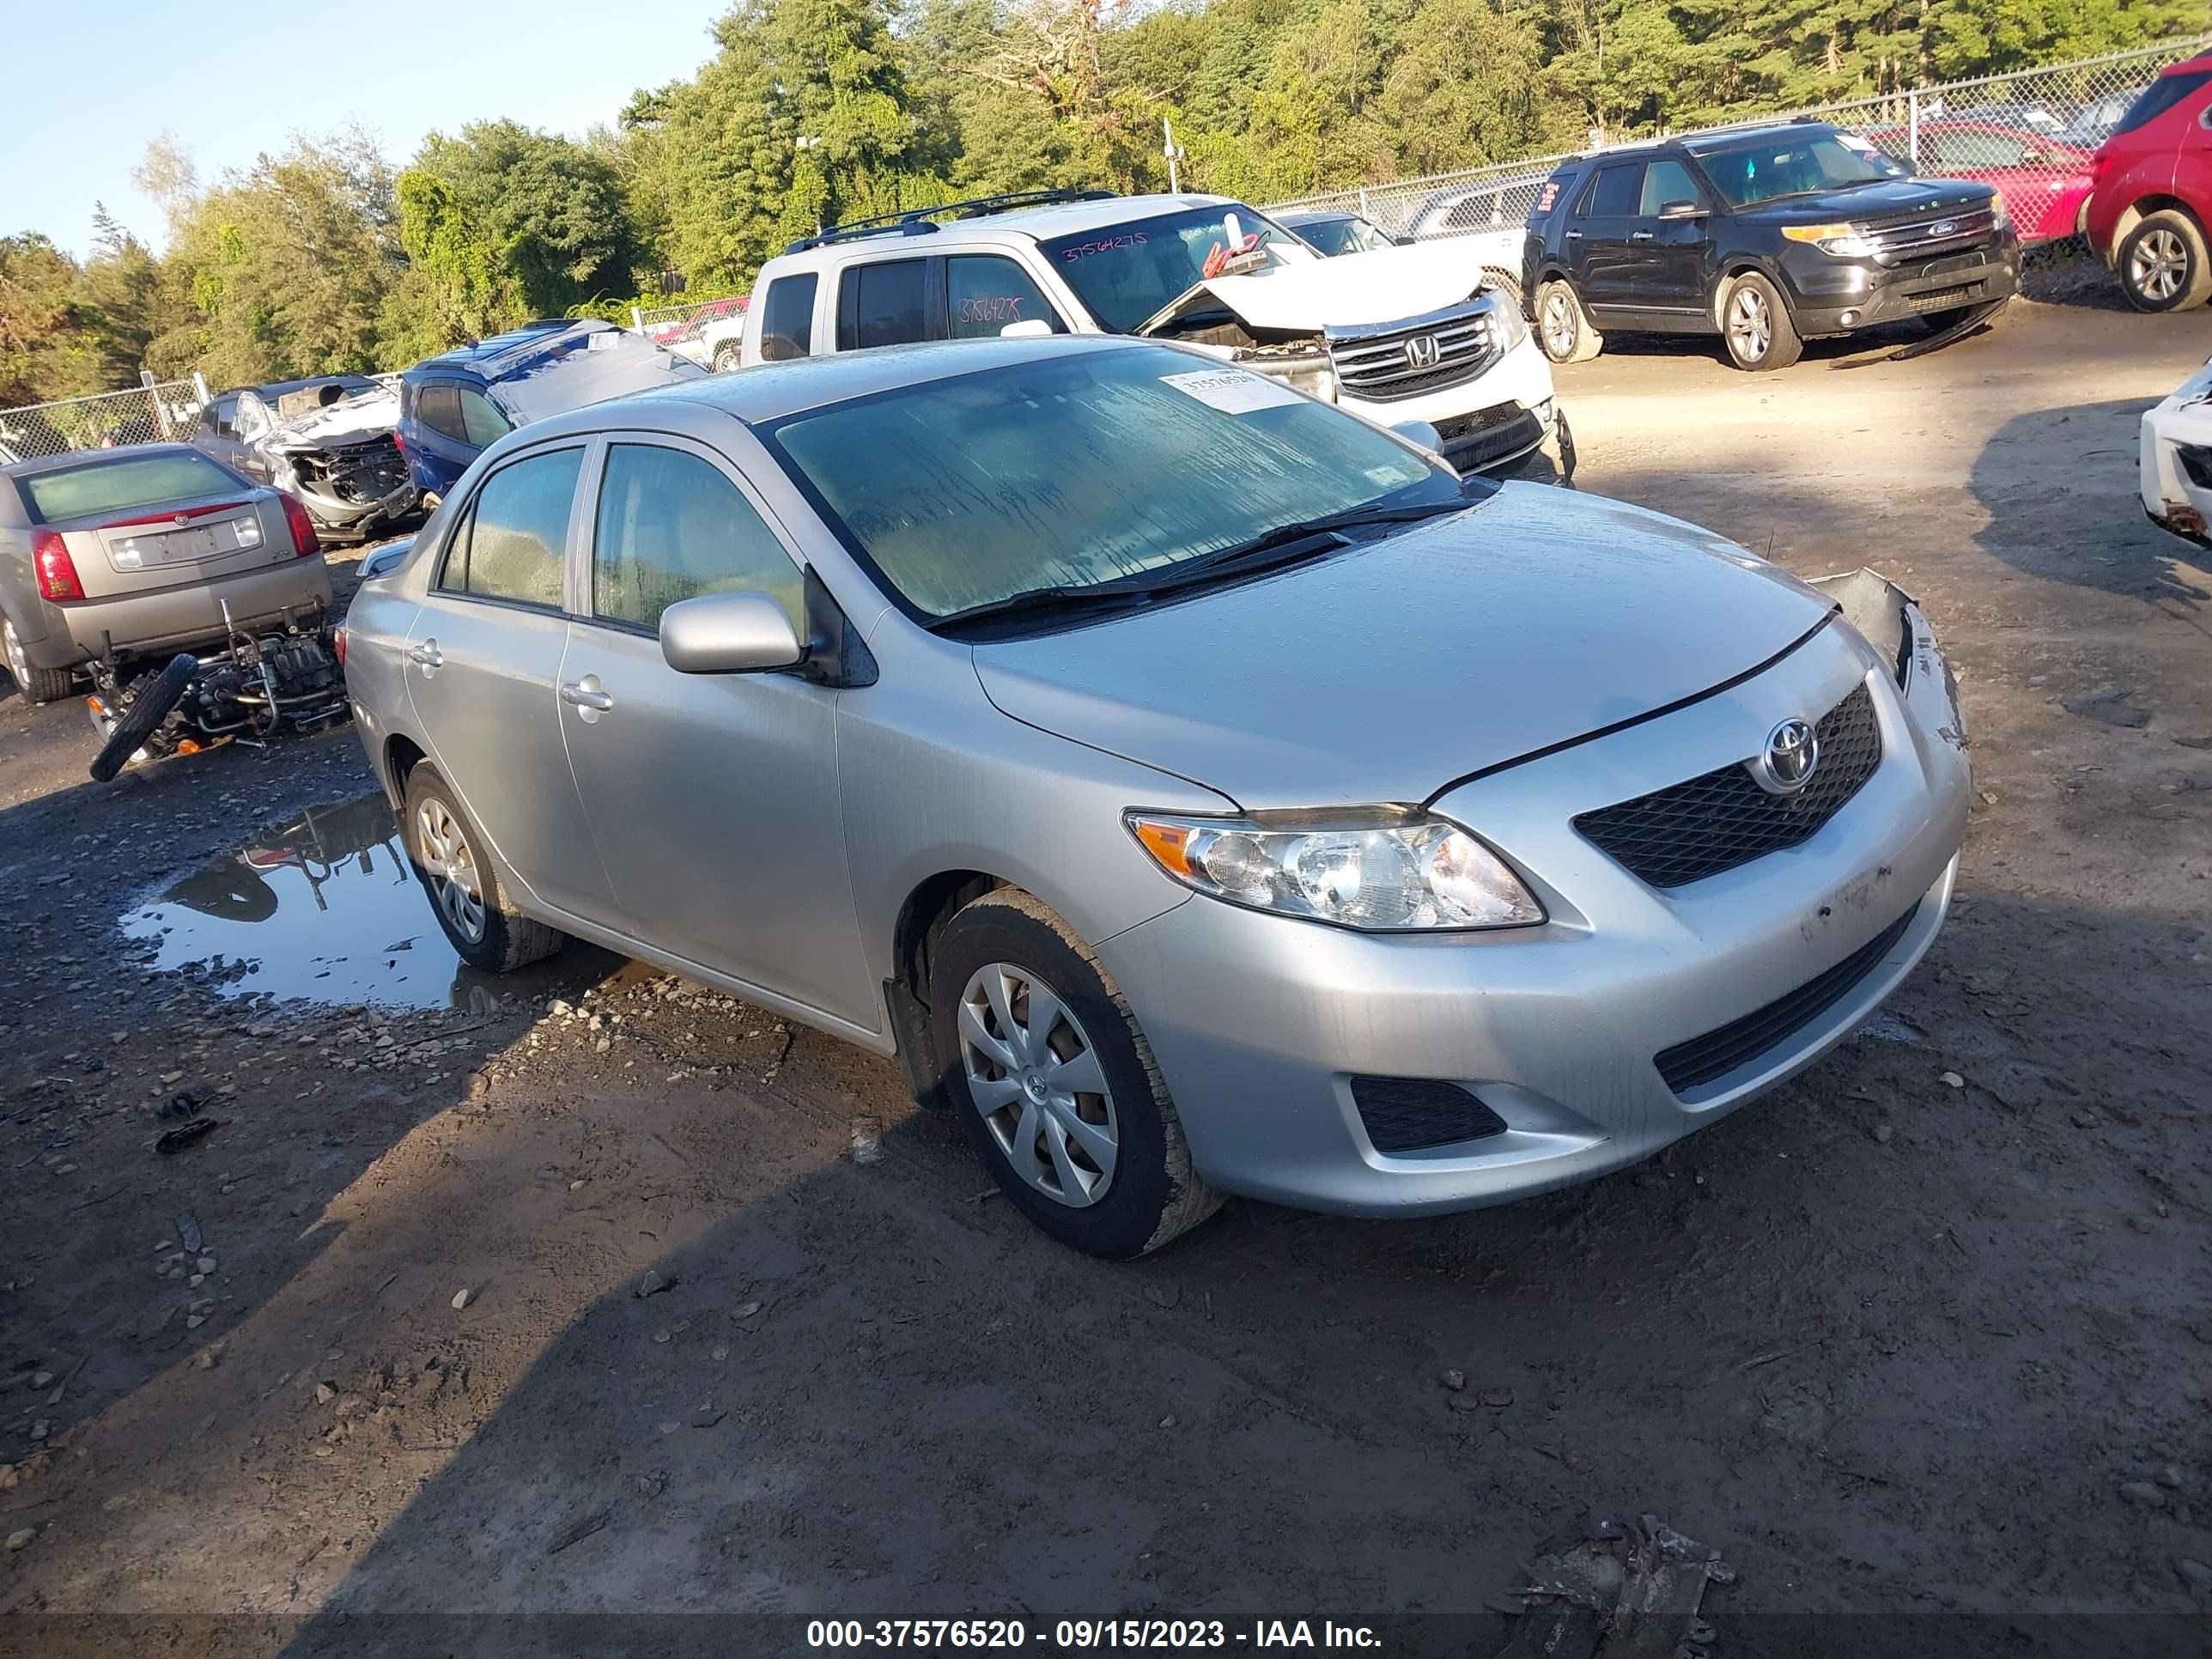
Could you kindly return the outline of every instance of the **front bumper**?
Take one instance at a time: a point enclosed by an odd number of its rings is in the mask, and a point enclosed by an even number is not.
[[[2142,416],[2139,447],[2139,490],[2143,509],[2154,524],[2199,546],[2212,546],[2212,364],[2208,364],[2174,393]]]
[[[1997,302],[2012,297],[2019,290],[2020,247],[2016,235],[2008,228],[1978,246],[1928,259],[1887,266],[1872,258],[1838,258],[1810,246],[1793,246],[1784,258],[1784,271],[1793,291],[1792,319],[1800,334],[1808,337],[1842,334],[1940,312]]]
[[[1340,394],[1339,405],[1385,428],[1412,421],[1425,422],[1438,429],[1441,456],[1462,475],[1510,471],[1528,462],[1547,446],[1556,449],[1560,442],[1551,366],[1532,337],[1524,337],[1497,362],[1472,380],[1413,398],[1376,403]],[[1571,471],[1571,452],[1559,458],[1562,477]]]
[[[294,490],[304,502],[321,536],[335,539],[365,539],[380,529],[404,522],[417,514],[420,507],[420,494],[410,479],[378,500],[366,502],[347,501],[329,493],[297,485]]]
[[[1218,1188],[1304,1207],[1358,1215],[1415,1215],[1476,1207],[1561,1187],[1643,1158],[1771,1088],[1835,1045],[1884,999],[1929,947],[1946,915],[1966,826],[1969,771],[1951,678],[1917,608],[1906,607],[1901,636],[1874,645],[1837,623],[1755,678],[1674,713],[1448,790],[1432,809],[1480,832],[1512,859],[1547,905],[1547,925],[1508,933],[1378,936],[1303,923],[1196,897],[1101,945],[1098,953],[1131,1001],[1176,1102],[1199,1174]],[[1672,891],[1649,888],[1568,827],[1568,819],[1757,752],[1778,720],[1831,708],[1859,683],[1870,688],[1883,740],[1881,765],[1809,841]],[[1473,1095],[1505,1126],[1503,1133],[1411,1151],[1378,1152],[1352,1096],[1354,1077],[1448,1081]],[[1766,1008],[1859,955],[1860,975],[1808,1021],[1721,1075],[1677,1094],[1662,1077],[1655,1057]]]

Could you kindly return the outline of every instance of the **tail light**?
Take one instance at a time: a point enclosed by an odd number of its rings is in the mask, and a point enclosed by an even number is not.
[[[307,556],[319,551],[319,544],[315,526],[304,504],[294,495],[280,492],[284,515],[293,539],[296,556]]]
[[[337,667],[343,672],[346,663],[348,640],[347,629],[343,624],[333,629],[332,639],[333,653]]]
[[[395,450],[404,458],[405,452],[404,442],[398,431],[395,429],[392,434],[392,441]]]
[[[48,528],[36,532],[33,538],[33,560],[38,591],[43,599],[56,602],[80,600],[87,596],[61,533]]]

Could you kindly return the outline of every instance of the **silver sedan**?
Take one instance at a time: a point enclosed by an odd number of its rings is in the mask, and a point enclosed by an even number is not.
[[[1773,1086],[1844,1036],[1912,968],[1944,920],[1966,817],[1968,768],[1951,676],[1917,608],[1874,574],[1809,586],[1711,533],[1634,507],[1536,486],[1462,483],[1415,442],[1182,348],[1092,338],[981,341],[783,363],[584,409],[515,432],[478,459],[398,568],[366,580],[349,615],[349,679],[362,736],[445,931],[470,962],[508,969],[575,935],[681,972],[900,1060],[916,1097],[957,1112],[1009,1199],[1054,1238],[1108,1257],[1157,1248],[1236,1192],[1340,1213],[1405,1216],[1489,1204],[1587,1178],[1645,1157]]]

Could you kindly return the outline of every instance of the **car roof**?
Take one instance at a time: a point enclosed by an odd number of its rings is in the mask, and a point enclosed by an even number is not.
[[[2160,71],[2160,79],[2185,73],[2196,73],[2212,70],[2212,51],[2170,65]]]
[[[1820,121],[1799,120],[1789,122],[1760,124],[1681,137],[1673,141],[1695,155],[1744,142],[1760,143],[1835,131],[1830,124]]]
[[[539,420],[517,430],[530,441],[617,428],[665,409],[678,416],[701,407],[720,410],[749,425],[773,422],[798,412],[1006,365],[1103,351],[1176,349],[1157,341],[1104,334],[1030,337],[995,337],[875,348],[756,365],[665,387],[629,393]]]
[[[23,478],[43,473],[155,456],[190,456],[203,460],[211,459],[203,451],[191,445],[176,441],[124,445],[106,448],[67,451],[57,455],[31,458],[0,466],[0,477]]]
[[[1280,212],[1270,216],[1277,224],[1289,228],[1357,219],[1361,216],[1356,210],[1344,209],[1340,210],[1311,210]]]
[[[372,386],[375,384],[372,377],[364,374],[344,372],[276,382],[256,384],[228,388],[217,396],[228,396],[249,391],[264,398],[280,397],[293,392],[328,385],[356,385]]]
[[[1231,198],[1187,192],[1108,197],[1013,210],[952,220],[937,227],[942,232],[984,233],[1008,232],[1042,240],[1086,233],[1178,211],[1212,206],[1242,208],[1246,205]],[[848,248],[875,246],[895,240],[888,235],[881,238],[858,236],[836,240],[790,257]],[[909,256],[927,252],[927,248],[909,247]]]
[[[460,371],[491,381],[529,365],[545,352],[583,335],[612,330],[616,325],[602,320],[550,319],[536,320],[416,363],[404,373],[411,378],[420,371]]]

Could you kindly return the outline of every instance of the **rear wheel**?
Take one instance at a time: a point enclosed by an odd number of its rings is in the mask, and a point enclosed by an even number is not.
[[[565,935],[518,909],[485,842],[434,766],[426,762],[417,764],[407,779],[404,828],[409,858],[429,898],[441,928],[458,954],[471,965],[490,973],[507,973],[558,951]]]
[[[1019,890],[998,889],[969,902],[949,923],[932,959],[932,1018],[953,1103],[972,1143],[1009,1200],[1035,1224],[1063,1244],[1105,1259],[1130,1259],[1155,1249],[1212,1214],[1222,1200],[1196,1178],[1177,1115],[1151,1050],[1126,1002],[1088,946],[1045,904]]]
[[[2203,306],[2212,295],[2212,269],[2203,230],[2191,216],[2175,209],[2149,214],[2123,238],[2117,251],[2116,265],[2123,290],[2132,308],[2148,313],[2182,311]]]
[[[35,668],[29,664],[27,653],[12,623],[0,617],[0,654],[3,654],[9,672],[27,701],[38,705],[57,701],[70,695],[73,678],[70,671]]]
[[[1595,326],[1570,283],[1556,278],[1540,284],[1536,304],[1539,341],[1547,357],[1554,363],[1583,362],[1595,357],[1603,348],[1603,336]]]
[[[1523,289],[1517,276],[1497,268],[1486,268],[1483,273],[1484,287],[1498,293],[1503,301],[1516,311],[1522,308],[1523,302]]]
[[[1753,271],[1738,276],[1725,292],[1721,308],[1723,340],[1733,364],[1742,370],[1761,372],[1785,368],[1797,361],[1803,347],[1779,293],[1767,279]]]
[[[733,369],[739,366],[741,355],[738,343],[725,341],[714,349],[712,358],[712,368],[716,373]]]

